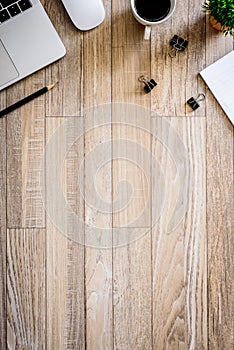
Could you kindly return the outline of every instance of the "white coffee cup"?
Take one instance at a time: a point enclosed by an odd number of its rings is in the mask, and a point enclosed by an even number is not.
[[[171,0],[171,4],[170,9],[166,17],[165,16],[162,20],[156,21],[148,21],[143,18],[137,13],[135,5],[135,0],[131,0],[131,6],[133,13],[133,14],[137,21],[144,25],[145,27],[144,39],[147,40],[149,40],[151,32],[151,27],[159,24],[164,22],[169,19],[172,15],[175,9],[176,5],[176,0]],[[156,0],[151,0],[154,1],[158,1]],[[162,1],[164,0],[160,0]]]

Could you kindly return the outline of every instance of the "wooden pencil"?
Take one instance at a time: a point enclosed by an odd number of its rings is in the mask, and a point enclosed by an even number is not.
[[[0,112],[0,118],[4,116],[22,106],[33,100],[38,97],[52,89],[57,83],[56,83],[49,85],[39,90],[28,96],[6,108],[1,111]]]

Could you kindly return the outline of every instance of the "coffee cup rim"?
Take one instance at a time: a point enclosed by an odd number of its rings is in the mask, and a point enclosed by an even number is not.
[[[131,7],[134,15],[137,20],[142,24],[147,26],[151,26],[159,24],[167,20],[171,17],[175,10],[176,6],[176,0],[172,1],[174,0],[171,1],[171,7],[169,12],[167,16],[161,20],[157,21],[150,21],[146,20],[140,16],[139,15],[136,10],[135,5],[135,0],[131,0]]]

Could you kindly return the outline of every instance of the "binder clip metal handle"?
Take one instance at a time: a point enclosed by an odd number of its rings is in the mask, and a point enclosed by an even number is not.
[[[197,102],[200,102],[204,100],[205,100],[205,94],[203,93],[199,93],[197,97],[196,98],[196,99],[193,97],[190,98],[187,102],[194,111],[200,107],[200,104]]]
[[[175,58],[177,54],[177,49],[173,47],[168,51],[168,53],[171,58]]]
[[[155,80],[154,79],[150,79],[149,81],[149,78],[143,75],[138,78],[138,81],[143,82],[145,84],[144,89],[147,93],[150,93],[152,89],[153,90],[156,85],[157,87],[157,84]]]

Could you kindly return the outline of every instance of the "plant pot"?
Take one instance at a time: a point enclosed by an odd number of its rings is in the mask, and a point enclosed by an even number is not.
[[[210,16],[209,18],[210,24],[212,27],[213,28],[219,31],[228,30],[228,27],[223,27],[222,24],[215,19],[214,16]]]
[[[221,23],[217,21],[214,17],[215,16],[210,16],[209,18],[210,24],[213,28],[219,31],[220,31],[222,27]]]

